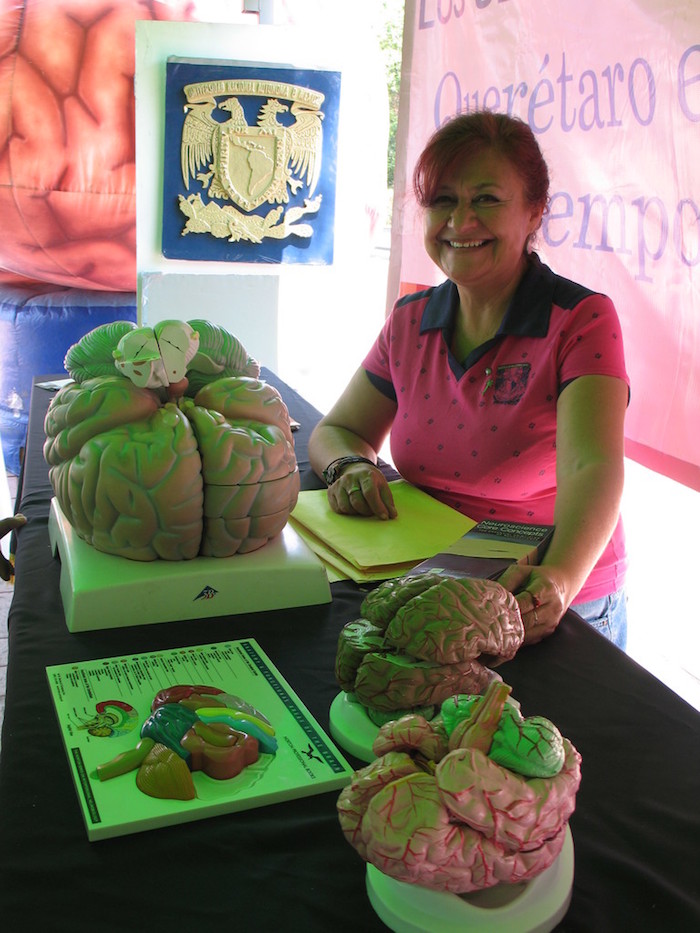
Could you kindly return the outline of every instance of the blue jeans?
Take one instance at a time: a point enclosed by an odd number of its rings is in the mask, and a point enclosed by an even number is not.
[[[607,596],[591,601],[573,605],[571,608],[580,616],[619,648],[626,651],[627,637],[627,597],[624,588]]]

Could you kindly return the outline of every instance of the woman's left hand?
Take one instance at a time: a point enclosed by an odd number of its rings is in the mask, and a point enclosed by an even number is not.
[[[555,571],[545,566],[522,565],[516,563],[507,568],[497,581],[515,595],[520,608],[525,630],[524,644],[534,644],[551,635],[559,624],[568,607],[564,588]]]

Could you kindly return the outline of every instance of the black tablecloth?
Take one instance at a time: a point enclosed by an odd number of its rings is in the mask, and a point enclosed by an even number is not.
[[[46,665],[254,636],[324,728],[328,729],[328,708],[337,692],[332,668],[338,632],[356,614],[364,591],[350,582],[333,584],[333,603],[308,608],[72,634],[66,629],[59,591],[59,562],[52,557],[47,528],[51,492],[42,455],[43,419],[51,394],[34,388],[20,506],[29,521],[18,535],[15,593],[9,616],[9,660],[0,770],[0,927],[8,933],[31,931],[191,930],[208,933],[230,930],[341,932],[386,930],[367,901],[364,862],[342,837],[335,811],[335,793],[93,843],[88,842],[47,686]],[[583,777],[571,825],[575,852],[575,882],[570,910],[558,929],[570,931],[697,931],[700,927],[700,714],[571,613],[552,637],[539,645],[522,649],[513,661],[498,669],[527,715],[540,714],[552,719],[581,752]],[[307,441],[319,413],[267,371],[263,375],[278,388],[301,427],[295,439],[305,485],[317,483],[308,470]]]

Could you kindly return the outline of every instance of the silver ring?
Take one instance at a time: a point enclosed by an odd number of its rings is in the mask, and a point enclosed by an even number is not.
[[[361,492],[361,487],[357,486],[348,490],[347,495],[349,496],[357,492]]]
[[[533,612],[535,623],[538,624],[538,618],[536,609],[533,609]]]

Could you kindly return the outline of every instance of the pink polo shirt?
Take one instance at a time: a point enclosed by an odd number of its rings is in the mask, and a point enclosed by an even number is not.
[[[399,300],[362,365],[375,386],[399,405],[391,432],[391,449],[396,469],[410,482],[477,521],[486,518],[552,524],[556,489],[556,406],[559,393],[569,381],[583,375],[609,375],[628,381],[620,325],[612,300],[557,275],[531,253],[531,262],[509,306],[499,332],[460,363],[449,349],[460,298],[451,281]],[[606,549],[574,602],[585,602],[614,592],[623,586],[626,568],[624,532],[620,519]]]

